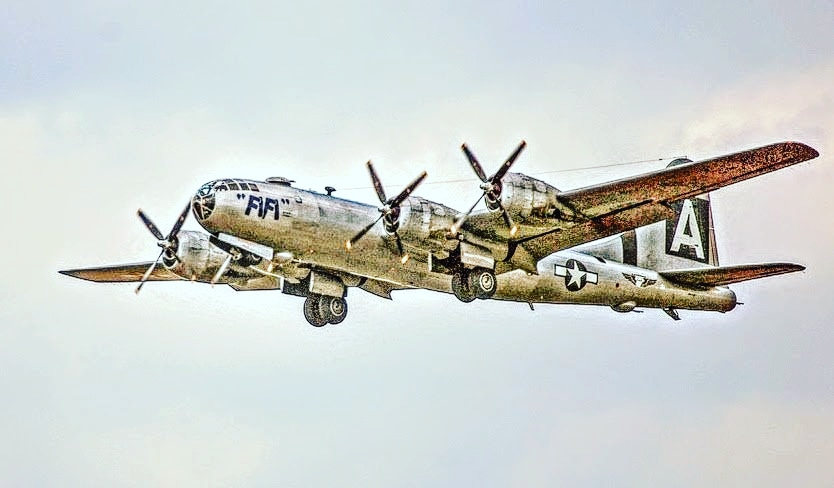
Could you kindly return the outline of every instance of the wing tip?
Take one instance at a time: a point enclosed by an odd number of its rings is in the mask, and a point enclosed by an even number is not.
[[[87,281],[96,281],[85,273],[89,270],[81,269],[71,269],[67,270],[59,270],[58,273],[62,275],[67,276],[78,279],[81,279]]]
[[[796,141],[786,141],[786,142],[779,144],[786,149],[795,152],[796,156],[799,161],[806,161],[817,158],[819,156],[819,152],[814,148],[804,143]]]

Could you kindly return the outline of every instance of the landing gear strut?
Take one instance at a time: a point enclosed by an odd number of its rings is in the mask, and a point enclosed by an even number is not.
[[[471,270],[462,269],[456,272],[452,277],[452,290],[456,297],[463,302],[467,303],[472,301],[476,298],[483,299],[491,298],[494,294],[497,288],[496,278],[493,271],[485,268],[475,268]]]
[[[341,297],[335,297],[315,294],[307,295],[303,308],[305,318],[309,323],[315,327],[321,327],[327,324],[336,324],[340,323],[346,318],[348,309],[347,303],[345,299]]]

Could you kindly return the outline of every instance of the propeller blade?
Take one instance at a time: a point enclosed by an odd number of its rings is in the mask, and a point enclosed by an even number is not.
[[[374,188],[381,203],[385,204],[387,201],[383,186],[380,179],[375,171],[370,159],[366,164],[370,174]]]
[[[189,212],[191,208],[191,202],[189,201],[187,205],[183,211],[178,218],[175,224],[169,234],[167,239],[169,240],[177,235],[186,219]]]
[[[394,234],[397,247],[400,257],[401,264],[405,264],[410,258],[409,254],[404,252],[403,245],[399,235],[396,231]]]
[[[511,238],[515,236],[518,231],[518,227],[514,223],[509,214],[503,206],[499,204],[504,220],[510,231],[509,233]]]
[[[383,218],[384,214],[382,214],[374,221],[363,229],[353,237],[345,242],[346,249],[349,250],[351,249],[352,245],[360,239],[368,232]]]
[[[213,286],[217,283],[228,268],[230,264],[233,257],[232,254],[228,254],[228,255],[224,261],[221,265],[217,272],[213,277],[211,281],[211,285]]]
[[[392,208],[397,207],[406,199],[427,176],[427,172],[423,171],[421,175],[420,175],[405,188],[404,188],[400,194],[389,202],[389,206]]]
[[[399,255],[402,256],[404,255],[404,251],[401,239],[398,233],[396,231],[394,234],[397,247]]]
[[[158,228],[146,214],[140,209],[137,212],[137,214],[142,221],[152,234],[159,240],[164,240],[164,236]]]
[[[506,174],[514,163],[520,154],[526,146],[526,141],[522,140],[517,148],[498,170],[490,179],[490,181],[494,182],[502,179]]]
[[[165,250],[163,250],[157,258],[143,275],[135,291],[136,294],[138,294],[145,283],[154,270],[158,263],[161,257]]]
[[[476,175],[480,178],[482,182],[487,182],[487,177],[482,167],[475,156],[464,142],[461,147],[467,158]]]
[[[462,215],[451,227],[451,232],[452,236],[456,235],[458,231],[462,228],[462,226],[471,213],[481,200],[486,194],[484,191],[476,200],[469,210]]]

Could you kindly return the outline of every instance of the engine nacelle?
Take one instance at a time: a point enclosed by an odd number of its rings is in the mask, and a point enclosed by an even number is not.
[[[173,272],[187,279],[194,279],[200,281],[209,281],[221,266],[228,254],[224,251],[210,242],[209,236],[201,232],[189,231],[181,231],[177,236],[178,243],[177,252],[178,261],[174,261],[173,266],[168,262],[164,262],[165,266]]]
[[[507,173],[501,181],[500,202],[513,218],[528,225],[545,224],[553,219],[570,218],[572,214],[568,215],[571,211],[558,201],[559,190],[543,181],[518,173]],[[494,198],[489,193],[485,199],[485,203],[490,210],[498,210],[499,206]]]
[[[418,196],[410,196],[402,203],[396,229],[404,242],[412,242],[420,244],[420,247],[424,247],[427,241],[432,243],[431,248],[425,250],[435,252],[444,250],[448,251],[456,247],[457,241],[447,239],[450,230],[456,219],[458,212],[454,209]]]

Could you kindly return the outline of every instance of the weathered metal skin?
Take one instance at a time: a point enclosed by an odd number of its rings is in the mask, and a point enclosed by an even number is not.
[[[518,270],[498,275],[498,287],[494,299],[539,303],[603,305],[614,307],[625,302],[634,302],[636,307],[655,308],[670,308],[725,312],[732,310],[737,303],[735,293],[727,287],[715,287],[703,289],[681,287],[665,279],[655,271],[596,258],[582,253],[571,251],[561,251],[541,260],[538,265],[538,275]],[[568,272],[563,276],[558,275],[558,268],[572,260],[580,264],[585,269],[578,271],[574,277]],[[567,286],[572,279],[576,282],[572,287]]]

